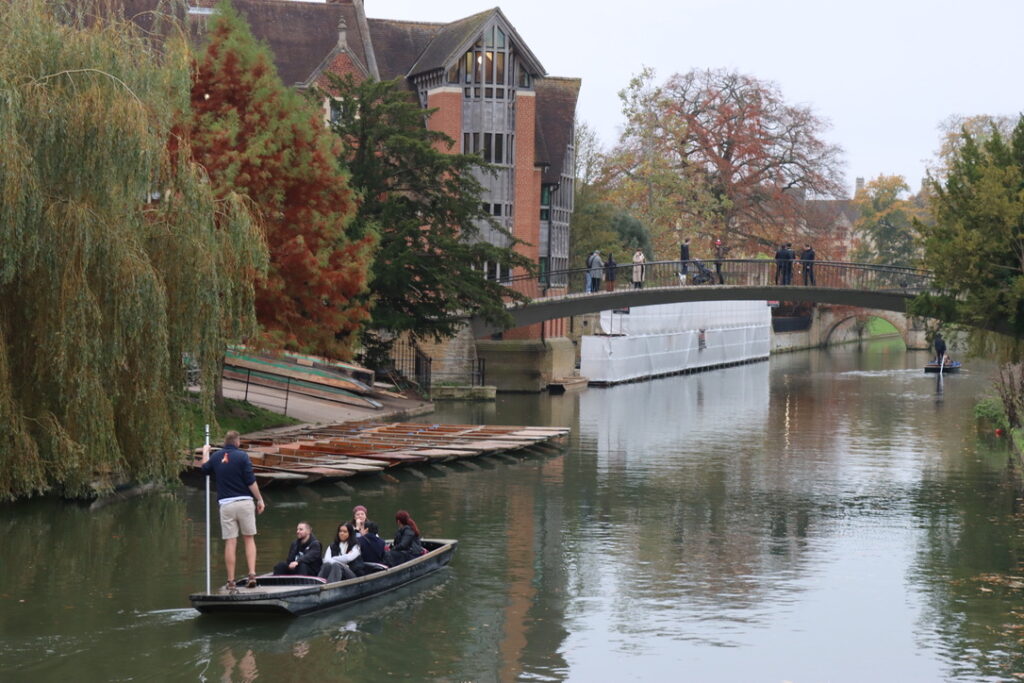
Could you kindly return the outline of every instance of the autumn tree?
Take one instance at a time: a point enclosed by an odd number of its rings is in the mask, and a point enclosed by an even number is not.
[[[204,389],[212,386],[227,337],[222,321],[231,320],[233,334],[249,334],[253,329],[253,279],[267,262],[262,240],[236,195],[214,196],[203,172],[189,160],[187,147],[168,145],[176,113],[188,108],[190,52],[179,26],[157,50],[136,27],[109,14],[81,15],[69,6],[40,0],[0,3],[0,82],[4,93],[0,122],[0,308],[0,500],[53,491],[69,497],[90,496],[118,482],[173,478],[181,468],[180,453],[184,445],[185,353],[201,368]],[[207,415],[212,414],[212,392],[199,395]]]
[[[979,114],[975,115],[951,115],[938,124],[940,136],[940,144],[933,161],[929,166],[929,172],[934,179],[942,181],[965,141],[964,132],[977,141],[988,138],[993,131],[997,131],[1005,138],[1009,138],[1017,121],[1016,117]]]
[[[854,261],[897,266],[918,266],[920,255],[919,236],[915,227],[915,220],[919,221],[924,218],[923,207],[914,197],[909,196],[910,189],[903,177],[881,175],[865,184],[856,194],[853,202],[860,212],[860,217],[853,228],[860,242],[853,255]]]
[[[350,239],[347,229],[355,215],[356,203],[346,175],[338,163],[340,145],[324,124],[322,110],[280,82],[269,49],[255,40],[245,20],[224,1],[213,15],[191,89],[191,119],[187,128],[195,159],[205,167],[218,196],[235,192],[248,197],[263,226],[270,255],[270,268],[257,287],[256,310],[266,344],[341,358],[350,358],[363,323],[369,318],[366,297],[368,271],[374,231],[362,230],[358,239]]]
[[[807,107],[788,104],[775,84],[726,70],[697,70],[671,76],[662,86],[654,85],[654,71],[645,68],[620,94],[627,125],[607,167],[616,202],[653,227],[659,256],[670,257],[680,234],[724,237],[739,252],[765,252],[784,239],[801,239],[803,199],[810,197],[838,197],[842,194],[841,150],[821,138],[827,124]]]
[[[440,339],[457,333],[467,316],[478,315],[503,325],[510,321],[503,302],[522,298],[484,274],[482,263],[499,263],[510,268],[532,268],[529,260],[514,251],[515,240],[482,207],[482,187],[475,174],[488,172],[485,163],[478,155],[450,153],[455,142],[442,132],[431,130],[423,124],[434,110],[423,110],[397,82],[358,81],[350,76],[330,78],[329,88],[335,115],[330,127],[341,141],[340,159],[351,173],[350,185],[362,196],[351,227],[358,234],[379,233],[373,268],[372,320],[363,337],[368,347],[378,354],[386,352],[388,340],[401,333]],[[483,240],[483,228],[487,228],[503,246]]]
[[[925,263],[934,273],[936,289],[943,294],[920,297],[912,303],[915,314],[958,320],[979,326],[1007,330],[1019,336],[1024,333],[1024,119],[1023,115],[1007,137],[995,126],[980,134],[962,128],[943,178],[930,180],[933,223],[918,222],[917,227],[924,237]]]
[[[610,253],[631,255],[636,248],[641,248],[646,254],[653,255],[650,231],[641,221],[609,200],[609,190],[605,184],[604,168],[606,159],[596,132],[585,122],[578,121],[574,127],[575,174],[572,229],[570,235],[570,267],[582,267],[588,255],[596,249],[605,254]]]

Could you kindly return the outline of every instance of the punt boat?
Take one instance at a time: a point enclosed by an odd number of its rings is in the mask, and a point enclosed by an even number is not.
[[[952,361],[941,367],[942,374],[958,373],[961,368],[961,363],[958,361]],[[939,373],[940,371],[940,363],[933,361],[924,365],[924,369],[925,373]]]
[[[189,596],[192,606],[202,614],[264,614],[300,615],[348,604],[393,590],[436,572],[449,563],[458,544],[457,540],[447,539],[421,540],[421,544],[427,552],[415,559],[362,577],[331,583],[317,577],[266,574],[257,576],[257,586],[251,589],[245,588],[246,579],[238,579],[236,592],[195,593]]]

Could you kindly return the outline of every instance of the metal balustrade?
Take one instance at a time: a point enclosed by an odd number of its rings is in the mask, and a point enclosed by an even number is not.
[[[933,276],[930,271],[913,268],[817,260],[807,274],[801,261],[793,261],[790,281],[785,283],[774,259],[730,259],[702,261],[696,259],[688,261],[658,261],[645,264],[642,285],[637,288],[633,281],[634,266],[630,263],[616,266],[614,283],[606,282],[606,268],[597,291],[587,292],[587,268],[553,271],[537,276],[518,276],[500,280],[509,288],[527,297],[527,303],[508,301],[514,327],[533,324],[551,319],[616,308],[691,301],[762,300],[806,301],[873,308],[903,312],[908,300],[926,291],[932,291]],[[471,322],[474,334],[480,336],[502,331],[490,323],[475,317]]]
[[[755,259],[724,259],[720,261],[659,261],[646,263],[642,288],[693,286],[719,286],[718,269],[726,286],[759,287],[787,286],[797,289],[817,288],[891,292],[913,296],[929,289],[932,282],[932,272],[920,269],[845,262],[815,261],[808,278],[808,284],[804,284],[805,271],[799,261],[793,262],[791,283],[785,284],[776,275],[777,266],[775,260]],[[533,300],[586,294],[587,267],[545,273],[540,276],[519,276],[503,279],[503,284]],[[610,289],[603,272],[599,292],[634,289],[633,276],[634,267],[631,263],[616,266],[616,279]],[[681,277],[684,264],[687,270],[685,279]]]

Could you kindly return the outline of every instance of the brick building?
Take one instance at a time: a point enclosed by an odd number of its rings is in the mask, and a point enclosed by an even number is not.
[[[255,36],[271,48],[282,81],[299,89],[326,85],[326,73],[384,80],[400,79],[424,108],[437,109],[426,124],[456,140],[457,151],[479,154],[497,170],[478,179],[486,190],[481,200],[496,221],[525,244],[518,248],[544,272],[568,268],[570,219],[572,213],[574,153],[573,129],[580,79],[551,77],[499,7],[449,23],[428,23],[366,17],[363,0],[328,0],[324,3],[295,0],[233,0],[233,6],[246,18]],[[565,335],[565,321],[558,320],[504,333],[507,340],[558,337]],[[211,13],[216,0],[191,0],[188,10],[192,24],[201,24]],[[485,276],[503,281],[513,274],[501,263],[481,263]],[[507,247],[505,236],[485,225],[480,228],[484,239]],[[328,117],[331,103],[325,102]]]

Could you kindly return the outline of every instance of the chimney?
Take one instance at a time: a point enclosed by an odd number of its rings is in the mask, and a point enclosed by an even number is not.
[[[855,196],[863,190],[865,186],[865,179],[862,177],[857,177],[855,181]]]
[[[347,24],[343,14],[339,19],[337,27],[338,35],[337,46],[339,49],[343,49],[347,48]]]

